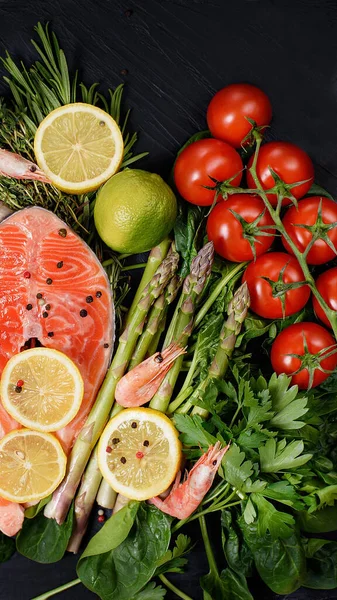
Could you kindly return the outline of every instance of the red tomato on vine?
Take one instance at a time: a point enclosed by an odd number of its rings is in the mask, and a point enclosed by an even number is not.
[[[261,256],[249,264],[243,276],[243,282],[247,282],[250,296],[250,307],[255,313],[264,318],[271,319],[279,319],[294,314],[303,308],[309,300],[310,294],[310,289],[308,285],[299,285],[305,280],[302,269],[296,258],[288,254],[281,252],[270,252]]]
[[[258,127],[268,126],[272,117],[272,109],[270,101],[267,95],[260,89],[253,85],[245,83],[229,85],[218,91],[212,99],[208,107],[207,114],[207,120],[208,126],[213,136],[230,144],[236,148],[240,147],[252,128],[252,124],[247,119],[247,117],[253,120]]]
[[[308,253],[306,259],[308,264],[318,265],[326,263],[336,257],[337,249],[337,203],[330,199],[317,196],[313,196],[299,201],[298,207],[293,206],[288,209],[283,219],[283,224],[288,234],[300,252],[303,253],[313,238],[316,239]],[[293,252],[287,241],[282,237],[283,244],[287,251],[293,253]]]
[[[241,158],[234,148],[225,142],[211,138],[196,141],[188,145],[178,156],[174,166],[174,178],[175,184],[179,193],[184,199],[193,204],[201,206],[211,206],[215,198],[215,189],[207,189],[207,187],[215,187],[215,181],[220,182],[231,180],[229,185],[238,186],[241,182],[243,166]]]
[[[337,366],[337,348],[336,341],[332,335],[322,326],[311,322],[303,322],[291,325],[285,329],[278,335],[273,343],[271,351],[271,361],[273,368],[277,374],[285,373],[292,376],[292,384],[298,385],[300,389],[306,389],[317,386],[325,381]]]
[[[313,164],[309,156],[299,147],[289,142],[276,141],[265,144],[261,146],[258,157],[256,167],[257,176],[264,190],[269,190],[275,186],[275,180],[270,169],[270,167],[285,184],[292,184],[303,181],[300,185],[293,187],[289,190],[296,199],[300,199],[309,191],[314,179],[314,169]],[[249,170],[247,173],[247,183],[249,188],[255,189],[256,185]],[[267,194],[269,200],[273,206],[277,206],[277,195],[273,193]],[[292,200],[285,198],[282,203],[283,206],[290,205]],[[249,169],[253,164],[253,155],[248,164]]]
[[[259,197],[248,194],[234,194],[227,199],[219,202],[210,213],[207,223],[207,231],[208,239],[214,243],[215,251],[225,259],[235,262],[247,261],[266,252],[273,243],[275,231],[272,220],[262,201]]]
[[[337,267],[335,267],[326,271],[319,276],[316,281],[316,287],[327,304],[332,310],[336,311],[337,316]],[[326,314],[316,298],[313,295],[313,305],[316,316],[323,322],[326,326],[331,327],[330,322]]]

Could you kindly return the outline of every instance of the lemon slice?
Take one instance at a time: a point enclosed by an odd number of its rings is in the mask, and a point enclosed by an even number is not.
[[[22,352],[13,356],[6,365],[1,378],[0,391],[2,403],[6,411],[17,421],[28,428],[44,432],[57,431],[69,423],[76,415],[81,405],[83,397],[83,380],[77,367],[65,354],[52,349],[39,347]]]
[[[17,503],[34,502],[46,497],[54,491],[64,477],[66,468],[66,456],[58,440],[51,434],[22,429],[18,431],[13,431],[2,438],[0,442],[0,496],[5,499]]]
[[[40,124],[35,135],[34,144],[34,150],[37,162],[39,166],[56,187],[68,193],[80,194],[96,189],[117,171],[121,163],[124,149],[122,134],[116,122],[109,114],[97,107],[83,103],[73,103],[58,108],[52,111]]]
[[[99,467],[103,476],[114,490],[128,498],[142,501],[158,495],[168,488],[173,481],[180,467],[181,459],[181,444],[178,438],[178,433],[169,418],[158,411],[146,408],[131,408],[122,411],[109,421],[101,437],[98,448],[98,455]]]

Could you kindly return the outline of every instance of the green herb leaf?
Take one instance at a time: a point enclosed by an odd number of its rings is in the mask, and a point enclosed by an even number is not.
[[[34,518],[24,520],[23,526],[16,539],[16,546],[19,553],[30,559],[40,563],[51,563],[58,562],[63,557],[73,530],[74,508],[73,503],[65,521],[62,525],[58,525],[54,519],[49,519],[44,516],[42,512],[38,513]]]
[[[275,473],[289,469],[293,470],[309,461],[312,458],[312,454],[302,454],[304,447],[302,440],[294,440],[287,444],[285,439],[277,442],[271,437],[263,446],[259,448],[261,472]]]
[[[158,566],[155,573],[155,576],[169,572],[175,572],[180,573],[184,571],[184,566],[188,563],[188,559],[182,557],[191,550],[191,540],[187,535],[179,534],[175,542],[175,546],[172,550],[168,550],[158,562]]]
[[[296,491],[295,487],[288,482],[283,480],[270,484],[263,490],[263,496],[276,500],[286,505],[294,508],[297,510],[301,510],[305,506],[300,496]]]
[[[272,403],[272,407],[276,414],[270,419],[270,426],[287,430],[298,429],[306,424],[302,421],[296,420],[308,412],[306,397],[297,398],[298,392],[298,386],[289,386],[292,379],[284,374],[278,376],[274,372],[268,384]]]
[[[155,582],[149,582],[146,586],[129,600],[163,600],[166,594],[166,590],[161,586],[157,586]]]
[[[318,496],[319,501],[318,508],[322,508],[322,507],[327,505],[332,506],[337,499],[337,485],[330,485],[316,491],[316,495]]]
[[[258,509],[258,519],[257,521],[258,535],[265,536],[268,530],[273,539],[282,538],[286,538],[293,534],[293,527],[295,521],[292,515],[279,511],[268,501],[261,495],[253,493],[252,495],[252,499]]]
[[[0,533],[0,563],[1,563],[5,562],[11,558],[15,551],[15,540],[5,535],[1,532]]]
[[[302,531],[313,533],[325,533],[337,530],[337,503],[332,506],[326,506],[323,508],[314,512],[310,513],[306,511],[300,511],[297,515],[297,521]]]
[[[246,480],[253,474],[253,463],[249,460],[245,460],[245,453],[240,451],[240,448],[235,444],[233,444],[224,456],[222,463],[224,468],[226,481],[229,483],[235,488],[241,491],[244,490]]]
[[[100,547],[113,547],[110,551],[98,554],[87,555],[78,562],[77,573],[84,585],[103,600],[128,600],[136,595],[152,577],[156,569],[158,561],[166,553],[170,540],[170,529],[171,519],[152,505],[141,503],[138,507],[133,524],[127,535],[118,546],[114,540],[114,531],[112,526],[108,533],[110,537],[105,541],[100,539]],[[127,521],[127,527],[121,526],[122,534],[117,531],[117,541],[124,537],[125,531],[129,526],[132,518]],[[92,549],[96,552],[97,547]]]
[[[206,450],[210,445],[214,444],[217,440],[214,436],[207,432],[204,426],[205,424],[204,420],[198,415],[191,416],[180,414],[174,414],[174,423],[176,427],[181,434],[180,439],[184,445],[199,446]]]

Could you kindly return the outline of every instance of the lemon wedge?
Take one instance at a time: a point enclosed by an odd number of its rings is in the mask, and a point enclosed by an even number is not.
[[[141,501],[159,495],[169,487],[175,478],[181,463],[181,444],[178,438],[178,433],[170,419],[158,411],[147,408],[132,408],[121,411],[109,421],[101,437],[98,447],[98,457],[99,467],[104,478],[115,491],[129,498]]]
[[[112,176],[118,169],[122,161],[124,148],[122,134],[116,122],[108,113],[97,107],[83,103],[73,103],[58,108],[52,111],[40,124],[35,135],[34,148],[37,163],[54,185],[67,193],[80,194],[95,190]]]
[[[3,437],[0,443],[0,497],[12,502],[21,503],[38,501],[52,493],[64,478],[67,458],[58,440],[51,434],[22,429],[13,431]]]
[[[64,353],[48,348],[38,347],[14,355],[5,366],[1,379],[0,387],[1,401],[6,411],[17,421],[25,427],[39,431],[48,432],[56,431],[66,426],[76,415],[81,405],[83,397],[83,379],[76,365]]]

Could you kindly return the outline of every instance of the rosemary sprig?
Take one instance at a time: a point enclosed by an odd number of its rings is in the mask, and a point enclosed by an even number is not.
[[[31,40],[39,58],[27,69],[23,62],[17,64],[7,51],[5,58],[0,59],[8,73],[4,78],[9,87],[10,93],[6,99],[0,97],[0,146],[18,153],[34,161],[33,142],[37,127],[43,118],[56,108],[62,105],[78,101],[100,106],[116,120],[123,134],[124,148],[123,168],[145,156],[148,153],[132,154],[137,138],[137,133],[129,133],[127,129],[129,110],[124,114],[122,108],[123,84],[118,85],[115,90],[109,90],[107,98],[99,92],[97,82],[88,87],[78,81],[78,71],[73,76],[69,72],[67,61],[54,32],[50,32],[48,24],[44,26],[39,22],[35,28],[39,41]],[[118,284],[121,265],[117,256],[104,245],[96,233],[93,217],[95,192],[76,196],[64,193],[52,186],[37,182],[21,181],[0,177],[0,200],[12,209],[17,210],[31,205],[40,206],[54,212],[70,226],[91,246],[101,261],[110,259],[107,271],[118,307],[128,290],[125,276]]]

